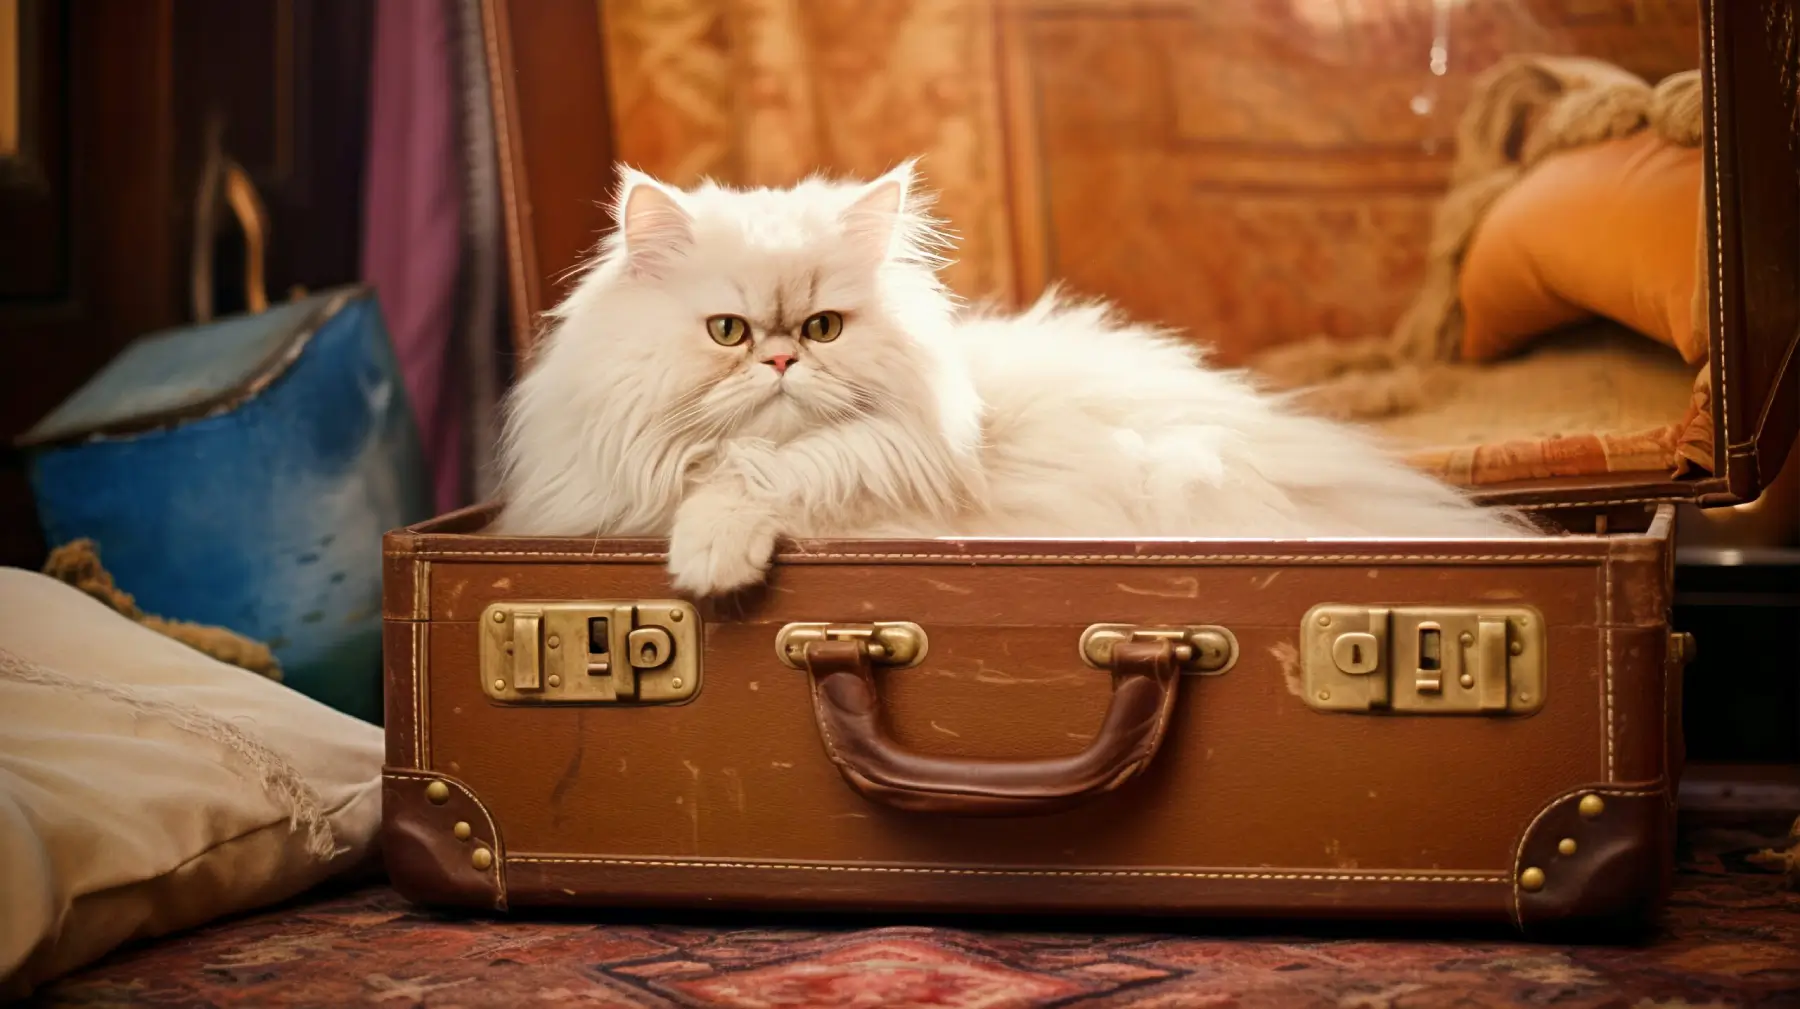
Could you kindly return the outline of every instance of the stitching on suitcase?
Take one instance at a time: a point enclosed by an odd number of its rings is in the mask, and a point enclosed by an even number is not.
[[[429,561],[415,560],[413,564],[413,594],[412,619],[416,621],[429,620]]]
[[[422,677],[419,667],[419,659],[424,646],[423,639],[427,624],[420,622],[411,627],[411,637],[409,645],[409,655],[412,681],[411,686],[411,696],[413,711],[412,737],[414,756],[414,766],[422,768],[424,763],[421,736],[422,730],[423,706],[421,702]]]
[[[507,857],[507,862],[523,864],[589,864],[655,868],[743,869],[758,870],[833,872],[880,874],[1007,877],[1115,877],[1229,880],[1269,880],[1486,884],[1507,883],[1508,873],[1449,875],[1440,876],[1404,873],[1342,873],[1294,871],[1248,872],[1159,870],[1136,870],[972,869],[904,866],[857,866],[762,862],[708,862],[656,859],[524,855]]]
[[[1712,87],[1708,88],[1713,142],[1715,275],[1718,290],[1709,300],[1709,307],[1717,310],[1721,339],[1725,326],[1727,308],[1724,297],[1723,248],[1722,167],[1719,142],[1718,93],[1718,77],[1716,47],[1718,24],[1716,2],[1708,1],[1708,60]],[[1731,429],[1731,409],[1726,355],[1722,343],[1717,354],[1719,367],[1718,386],[1723,431],[1715,435],[1715,445],[1725,443],[1725,458],[1715,462],[1728,468],[1731,447],[1727,436]]]
[[[1614,655],[1613,564],[1610,554],[1602,567],[1604,580],[1603,627],[1601,642],[1603,657],[1604,704],[1606,741],[1603,780],[1609,783],[1615,779],[1615,748],[1614,677]]]
[[[417,620],[412,629],[411,654],[413,723],[411,727],[412,731],[415,767],[425,768],[427,721],[427,706],[425,700],[427,685],[425,681],[428,668],[422,668],[428,643],[430,576],[430,560],[415,559],[414,566],[415,613]]]
[[[414,735],[416,754],[416,766],[423,770],[429,769],[430,741],[429,696],[430,692],[429,657],[429,639],[431,627],[430,622],[422,622],[416,625],[417,629],[414,646],[414,660],[416,685]]]
[[[424,568],[422,576],[426,602],[426,619],[420,622],[417,643],[418,684],[416,698],[418,709],[414,729],[419,758],[416,764],[422,770],[429,769],[431,759],[430,678],[429,638],[430,634],[429,604],[432,577],[431,562],[427,560],[420,562]]]
[[[422,774],[388,770],[383,772],[385,777],[396,780],[432,782],[443,782],[446,786],[455,788],[479,809],[487,823],[495,858],[493,870],[502,907],[506,907],[507,899],[505,875],[502,870],[505,863],[504,848],[499,830],[492,814],[473,791],[460,783],[438,775]]]
[[[813,676],[809,668],[807,672],[811,698],[822,739],[823,744],[832,763],[842,769],[844,762],[837,752],[834,739],[829,727],[829,720],[819,714],[820,703],[818,678]]]
[[[1523,850],[1539,822],[1552,811],[1576,795],[1594,794],[1617,797],[1639,797],[1654,796],[1667,790],[1665,785],[1646,788],[1577,788],[1556,796],[1535,815],[1521,835],[1515,849],[1513,872],[1510,876],[1511,888],[1512,914],[1516,926],[1521,930],[1525,928],[1521,904],[1521,893],[1518,881],[1519,864],[1523,859]]]
[[[1062,564],[1131,563],[1144,564],[1209,562],[1221,564],[1267,562],[1326,565],[1411,562],[1478,563],[1511,563],[1557,561],[1601,563],[1604,558],[1591,554],[1483,554],[1281,555],[1233,554],[1173,555],[1103,554],[1057,555],[1035,554],[980,554],[847,552],[843,553],[777,553],[777,560],[802,562],[814,560],[940,560],[951,564],[973,561],[1017,561]],[[422,557],[459,558],[490,556],[556,558],[588,560],[666,560],[666,553],[634,552],[601,553],[595,552],[473,548],[419,552]]]
[[[1659,758],[1656,764],[1659,775],[1666,777],[1670,776],[1670,719],[1669,708],[1673,683],[1678,682],[1678,672],[1669,668],[1668,662],[1670,641],[1665,636],[1661,707],[1662,719],[1660,725]]]
[[[1630,504],[1661,504],[1670,502],[1668,497],[1645,496],[1643,497],[1587,500],[1583,501],[1555,501],[1516,505],[1513,507],[1530,511],[1587,507],[1612,506]]]

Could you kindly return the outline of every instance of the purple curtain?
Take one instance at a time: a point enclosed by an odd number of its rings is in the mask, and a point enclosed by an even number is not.
[[[464,414],[455,344],[464,193],[457,125],[455,10],[444,0],[383,0],[376,4],[372,102],[365,189],[362,273],[377,293],[392,338],[434,477],[435,503],[440,512],[459,506],[465,498]]]

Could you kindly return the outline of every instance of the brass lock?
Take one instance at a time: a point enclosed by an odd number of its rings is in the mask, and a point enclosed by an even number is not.
[[[1302,697],[1311,708],[1327,711],[1387,711],[1410,714],[1529,714],[1543,707],[1547,685],[1543,617],[1531,606],[1429,607],[1369,607],[1321,604],[1308,612],[1301,626]]]
[[[497,702],[526,704],[648,704],[686,701],[697,692],[702,671],[698,613],[691,604],[679,600],[494,603],[480,617],[482,691]]]
[[[1219,676],[1234,666],[1238,656],[1238,646],[1234,635],[1226,628],[1210,625],[1178,626],[1142,626],[1127,624],[1094,624],[1084,631],[1077,645],[1084,663],[1095,669],[1110,669],[1114,649],[1118,644],[1131,640],[1169,640],[1174,644],[1176,661],[1184,673]]]
[[[789,623],[777,632],[775,647],[777,655],[784,664],[795,669],[805,670],[805,649],[808,644],[827,641],[861,641],[873,664],[893,669],[910,668],[922,663],[929,649],[929,639],[919,624],[903,621],[867,623]]]

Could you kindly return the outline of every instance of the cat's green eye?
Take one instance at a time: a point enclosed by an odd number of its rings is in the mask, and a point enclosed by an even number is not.
[[[707,328],[712,340],[722,346],[730,347],[740,345],[749,335],[750,329],[748,323],[743,318],[733,315],[716,315],[707,319]]]
[[[841,333],[843,326],[843,319],[840,313],[833,311],[826,311],[811,316],[802,325],[801,334],[804,338],[817,342],[829,342],[835,340]]]

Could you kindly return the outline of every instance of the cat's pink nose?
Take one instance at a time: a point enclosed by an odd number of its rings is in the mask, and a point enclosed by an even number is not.
[[[776,370],[778,374],[783,374],[796,360],[796,356],[784,354],[778,354],[762,361]]]

